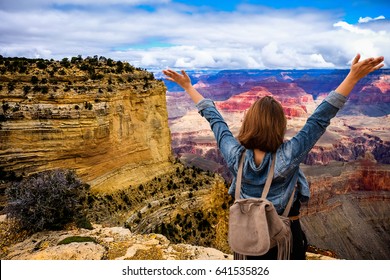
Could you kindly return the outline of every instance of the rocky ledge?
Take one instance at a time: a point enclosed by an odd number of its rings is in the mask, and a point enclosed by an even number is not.
[[[233,260],[232,254],[226,254],[216,249],[206,247],[171,243],[164,235],[151,233],[152,234],[134,234],[129,229],[122,227],[104,227],[98,224],[94,224],[92,230],[76,228],[59,231],[46,231],[37,233],[29,237],[23,241],[2,249],[2,260]],[[307,252],[307,259],[314,260],[329,260],[334,258],[318,254]],[[2,223],[6,223],[5,215],[0,218]]]
[[[158,234],[150,234],[144,235],[136,234],[132,234],[129,229],[121,227],[103,227],[100,225],[94,225],[94,230],[80,229],[75,229],[63,231],[49,231],[37,233],[28,238],[22,242],[13,245],[8,248],[8,253],[4,259],[13,260],[141,260],[145,259],[162,260],[227,260],[232,259],[232,255],[225,254],[215,249],[189,245],[185,244],[172,244],[165,236]]]

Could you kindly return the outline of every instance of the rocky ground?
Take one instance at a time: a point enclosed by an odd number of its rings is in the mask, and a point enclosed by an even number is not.
[[[164,236],[160,234],[132,234],[129,229],[122,227],[104,227],[95,223],[92,230],[76,228],[70,228],[66,230],[58,231],[48,231],[40,232],[24,238],[20,238],[20,242],[13,244],[4,244],[7,220],[2,216],[0,222],[2,226],[0,234],[2,238],[1,259],[6,260],[233,260],[232,255],[223,253],[217,249],[185,244],[173,244]],[[307,253],[307,258],[313,260],[333,259],[329,257],[312,253]]]
[[[30,236],[18,243],[2,247],[2,259],[15,260],[138,260],[142,259],[165,260],[199,260],[210,259],[217,260],[232,259],[231,255],[225,254],[215,249],[183,244],[172,244],[165,236],[158,234],[148,234],[144,235],[136,234],[132,234],[129,229],[122,227],[105,227],[95,224],[92,230],[76,228],[71,228],[67,230],[57,231],[46,231],[37,233]],[[7,221],[3,219],[3,224]]]

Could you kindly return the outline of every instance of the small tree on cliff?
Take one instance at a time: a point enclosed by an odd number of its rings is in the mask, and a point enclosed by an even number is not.
[[[85,221],[85,209],[88,186],[84,184],[78,179],[73,171],[58,169],[57,170],[45,171],[25,178],[19,182],[15,182],[8,187],[6,191],[6,195],[8,199],[8,203],[5,209],[7,213],[7,217],[13,219],[21,229],[25,229],[34,232],[40,231],[46,229],[62,229],[67,223]]]

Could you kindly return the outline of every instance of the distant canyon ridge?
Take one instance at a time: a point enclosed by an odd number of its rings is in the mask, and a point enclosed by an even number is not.
[[[334,250],[341,258],[356,259],[390,259],[390,214],[390,116],[390,70],[384,69],[369,75],[355,87],[344,107],[332,121],[328,129],[311,151],[301,166],[309,180],[312,196],[309,203],[302,208],[302,222],[311,244]],[[348,72],[344,70],[227,70],[223,71],[188,71],[195,87],[206,97],[213,100],[228,124],[234,135],[237,135],[245,112],[254,101],[264,96],[272,96],[281,102],[288,120],[286,139],[294,136],[303,126],[306,120],[330,91],[335,89]],[[169,125],[171,130],[173,151],[186,164],[221,173],[229,182],[231,178],[221,154],[217,151],[215,140],[207,122],[198,113],[190,98],[174,84],[167,81],[168,90],[167,99]]]
[[[264,96],[272,96],[281,103],[288,119],[286,138],[291,138],[302,128],[306,120],[330,91],[336,88],[348,71],[337,70],[253,71],[231,71],[226,70],[218,72],[194,72],[191,76],[196,88],[207,98],[214,100],[218,108],[228,124],[234,135],[237,135],[245,112],[254,101]],[[389,132],[390,122],[390,70],[384,70],[370,75],[356,86],[345,106],[332,121],[326,132],[304,161],[308,165],[325,165],[332,161],[349,162],[363,158],[369,154],[377,163],[390,164],[390,136]],[[172,135],[172,147],[175,153],[182,156],[189,154],[195,154],[223,165],[220,155],[216,152],[212,133],[207,122],[198,114],[194,105],[187,95],[174,85],[167,81],[168,89],[167,100],[169,124]]]

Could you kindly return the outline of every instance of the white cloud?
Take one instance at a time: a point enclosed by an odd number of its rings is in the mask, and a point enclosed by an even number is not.
[[[280,47],[277,43],[271,42],[261,50],[262,59],[265,63],[267,65],[272,68],[288,68],[288,65],[294,65],[295,68],[333,68],[336,66],[330,62],[326,62],[322,55],[317,53],[302,53],[298,51],[294,48],[289,46],[284,46]]]
[[[340,21],[336,23],[335,22],[334,27],[340,27],[350,32],[358,34],[367,35],[374,35],[375,33],[375,32],[369,29],[365,29],[359,28],[360,27],[348,23],[343,21]]]
[[[371,21],[380,20],[381,20],[385,19],[385,17],[381,15],[382,16],[379,16],[375,18],[367,17],[363,17],[365,18],[360,17],[358,21],[360,23],[366,23]]]
[[[0,2],[0,9],[12,9],[23,10],[35,8],[43,8],[48,7],[68,5],[85,6],[103,6],[122,5],[126,6],[149,5],[153,5],[166,4],[171,2],[171,0],[107,0],[46,0],[15,0],[9,1],[5,0]]]
[[[165,0],[149,0],[158,4],[153,12],[135,8],[128,10],[108,6],[104,13],[98,10],[78,9],[65,10],[49,9],[33,12],[29,10],[10,10],[0,9],[0,17],[2,21],[0,28],[0,54],[7,56],[19,56],[53,58],[59,59],[79,55],[96,55],[126,60],[140,67],[217,68],[307,68],[346,67],[351,58],[358,52],[366,56],[384,55],[390,58],[390,24],[388,20],[378,22],[374,30],[370,23],[353,25],[342,21],[336,22],[334,16],[328,12],[303,10],[273,10],[269,9],[247,10],[243,9],[233,12],[198,11],[196,7],[178,6],[172,2],[168,5],[164,5]],[[89,3],[93,0],[61,0],[65,2]],[[119,3],[135,3],[134,1],[114,0]],[[47,0],[37,0],[41,4],[55,2]],[[102,4],[103,0],[98,0],[93,2]],[[145,3],[149,1],[138,0]]]
[[[390,49],[385,46],[390,46],[390,38],[389,34],[390,30],[390,21],[383,21],[383,25],[377,26],[373,26],[368,23],[353,25],[343,22],[334,23],[334,27],[339,27],[338,32],[332,32],[340,38],[340,42],[339,51],[343,52],[350,55],[352,59],[356,53],[360,53],[363,58],[379,56],[390,57]],[[351,60],[346,64],[350,64]],[[387,67],[386,62],[384,67]],[[376,30],[372,29],[375,27]]]

